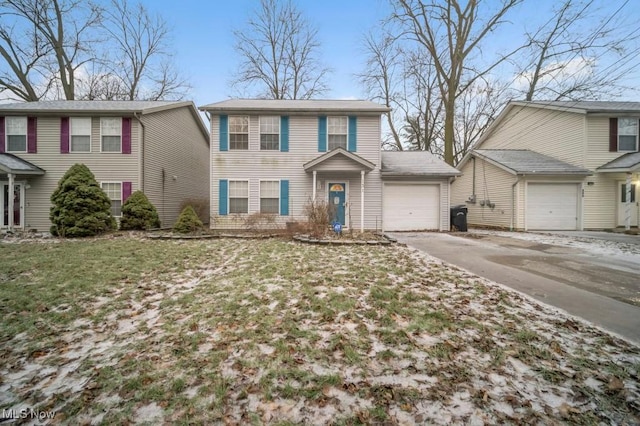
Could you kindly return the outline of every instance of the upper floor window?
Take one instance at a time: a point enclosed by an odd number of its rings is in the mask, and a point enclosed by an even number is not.
[[[328,117],[328,150],[330,151],[336,148],[340,147],[347,150],[348,117],[344,116],[339,116],[337,117]]]
[[[72,117],[70,120],[70,152],[91,152],[91,118],[82,118]]]
[[[122,182],[102,182],[101,187],[106,194],[111,200],[111,212],[114,217],[120,217],[122,213]]]
[[[248,204],[249,196],[248,181],[229,181],[229,213],[248,213]]]
[[[260,213],[271,214],[279,214],[280,181],[260,181]]]
[[[229,116],[229,146],[230,150],[248,150],[249,130],[249,116]]]
[[[101,152],[121,152],[122,119],[118,117],[116,118],[101,118]]]
[[[618,118],[618,151],[638,151],[638,119],[634,118]]]
[[[260,116],[260,150],[279,150],[280,134],[280,117],[276,116]]]
[[[6,141],[6,152],[27,152],[27,117],[5,117]]]

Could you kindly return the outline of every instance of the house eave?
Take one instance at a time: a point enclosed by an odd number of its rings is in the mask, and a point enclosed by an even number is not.
[[[309,172],[314,171],[317,166],[330,160],[334,157],[341,155],[349,159],[355,163],[361,166],[357,171],[363,170],[369,172],[375,169],[375,165],[367,160],[351,152],[345,150],[341,148],[338,148],[321,155],[303,165],[304,171]],[[353,172],[357,170],[347,170],[343,169],[327,170],[326,169],[322,172]]]

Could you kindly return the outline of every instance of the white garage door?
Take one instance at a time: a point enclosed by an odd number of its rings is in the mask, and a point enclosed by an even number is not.
[[[407,184],[385,183],[383,190],[383,226],[385,231],[433,230],[439,230],[440,190],[440,184]]]
[[[554,183],[530,183],[527,187],[527,228],[531,230],[576,230],[578,226],[578,184]]]

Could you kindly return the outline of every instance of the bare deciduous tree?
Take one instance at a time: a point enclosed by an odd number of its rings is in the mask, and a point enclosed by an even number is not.
[[[514,52],[500,55],[485,65],[476,64],[471,70],[469,59],[479,49],[484,38],[499,27],[505,16],[520,0],[501,0],[499,8],[481,19],[479,13],[477,0],[470,0],[463,4],[457,0],[435,1],[424,2],[419,0],[397,0],[393,17],[410,37],[414,41],[429,54],[437,79],[444,110],[444,158],[447,163],[454,164],[454,147],[456,100],[476,81],[489,73]]]
[[[623,25],[626,2],[612,13],[605,12],[599,9],[597,3],[592,0],[584,2],[573,0],[566,0],[551,11],[551,18],[533,33],[526,33],[528,47],[518,59],[519,69],[518,75],[525,83],[523,91],[525,99],[566,100],[594,99],[619,95],[626,88],[622,85],[625,76],[640,65],[637,56],[637,42],[640,35],[636,21],[631,25]],[[604,70],[600,65],[606,56],[618,66]]]
[[[318,57],[319,43],[317,39],[317,31],[306,19],[290,0],[283,2],[276,0],[261,0],[260,8],[249,20],[246,28],[234,31],[236,41],[235,48],[242,60],[237,77],[231,82],[234,87],[245,92],[257,88],[260,96],[273,99],[309,99],[323,94],[327,89],[325,79],[330,70],[321,64]]]

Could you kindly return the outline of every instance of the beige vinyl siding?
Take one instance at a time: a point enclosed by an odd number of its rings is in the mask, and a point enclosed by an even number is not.
[[[473,181],[474,171],[472,159],[465,164],[461,171],[463,175],[455,180],[452,185],[451,206],[465,204],[468,209],[467,221],[469,225],[498,227],[503,228],[510,228],[512,206],[511,187],[516,181],[516,176],[501,169],[479,158],[476,160],[475,179],[475,187],[476,203],[467,203],[473,192]],[[492,208],[486,205],[487,200],[496,205]],[[481,201],[485,201],[485,205],[481,206]]]
[[[306,220],[303,212],[304,206],[312,197],[312,174],[305,171],[302,165],[324,154],[318,151],[318,117],[289,115],[289,152],[260,150],[259,115],[250,115],[249,132],[249,151],[232,150],[223,152],[219,152],[219,115],[213,113],[211,123],[211,204],[212,228],[243,228],[246,215],[219,215],[219,179],[250,180],[250,214],[259,211],[259,180],[289,180],[289,216],[277,216],[278,223]],[[376,165],[375,169],[365,175],[365,228],[374,229],[381,220],[381,186],[379,166],[380,150],[380,120],[378,116],[372,117],[359,116],[357,124],[357,154]],[[351,217],[350,227],[360,228],[360,174],[352,172],[337,175],[318,172],[318,180],[320,187],[317,191],[317,199],[326,200],[326,184],[327,180],[348,182]],[[263,115],[274,115],[266,111]]]
[[[585,143],[586,135],[585,116],[581,114],[536,108],[515,106],[493,131],[490,136],[482,145],[481,149],[527,149],[556,158],[574,165],[584,167],[585,161]]]
[[[189,108],[185,106],[140,116],[144,126],[145,139],[144,154],[144,192],[157,209],[163,227],[171,227],[179,215],[181,205],[188,200],[195,200],[205,205],[205,211],[209,210],[209,165],[208,156],[209,148],[207,139],[205,138]]]
[[[138,169],[139,126],[132,120],[131,140],[132,146],[132,154],[110,153],[100,153],[100,117],[96,116],[92,118],[91,153],[78,153],[60,154],[60,117],[37,117],[37,153],[32,154],[22,153],[16,155],[45,170],[45,174],[41,176],[19,177],[17,181],[25,182],[29,185],[25,192],[25,228],[48,232],[50,228],[49,214],[51,205],[50,198],[59,181],[69,168],[76,163],[85,164],[94,174],[98,182],[105,181],[131,181],[133,191],[139,188]]]

